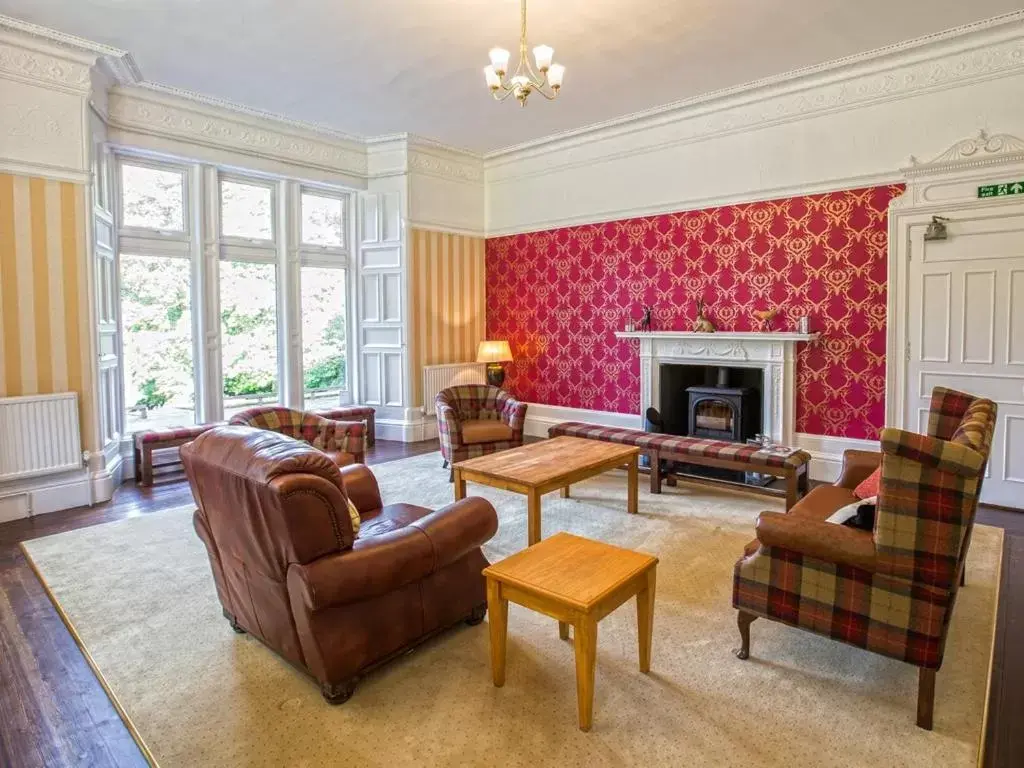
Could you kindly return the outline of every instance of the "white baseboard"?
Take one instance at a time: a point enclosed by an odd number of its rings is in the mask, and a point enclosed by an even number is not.
[[[526,417],[525,435],[547,438],[549,427],[567,421],[578,421],[611,427],[642,428],[641,417],[637,414],[626,414],[529,403]],[[834,482],[841,472],[843,452],[850,449],[879,451],[878,441],[797,433],[795,437],[795,446],[804,449],[811,455],[810,478],[817,481]]]
[[[86,467],[74,471],[24,480],[0,485],[0,523],[105,502],[111,499],[116,488],[123,481],[124,461],[116,455],[107,466],[97,469]]]
[[[878,441],[815,435],[804,433],[795,433],[796,446],[808,452],[811,456],[810,469],[810,479],[825,482],[833,482],[839,477],[842,467],[843,453],[849,449],[875,451],[881,450]]]

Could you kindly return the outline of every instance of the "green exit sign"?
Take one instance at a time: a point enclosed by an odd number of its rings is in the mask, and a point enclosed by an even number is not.
[[[978,189],[978,198],[988,198],[1022,194],[1024,196],[1024,180],[1021,181],[981,186]]]

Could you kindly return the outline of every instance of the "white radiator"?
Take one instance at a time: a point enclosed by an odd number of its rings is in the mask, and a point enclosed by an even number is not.
[[[434,401],[438,392],[449,387],[462,384],[486,384],[485,363],[452,363],[454,364],[430,365],[423,367],[423,381],[424,409],[426,413],[434,413]]]
[[[0,482],[78,469],[83,463],[78,410],[78,397],[76,393],[55,394],[0,398]]]

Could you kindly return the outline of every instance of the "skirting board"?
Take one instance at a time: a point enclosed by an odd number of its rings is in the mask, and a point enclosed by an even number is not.
[[[121,483],[122,462],[116,462],[108,468],[91,472],[84,469],[52,476],[35,478],[30,481],[0,486],[0,523],[108,501],[113,495],[114,489]]]
[[[613,427],[641,428],[641,420],[639,415],[580,409],[529,403],[526,417],[525,430],[526,436],[547,437],[549,427],[565,421],[579,421]],[[811,455],[810,478],[815,481],[834,482],[841,472],[843,452],[848,449],[879,450],[877,441],[848,438],[843,438],[797,433],[795,437],[796,447],[803,448]]]

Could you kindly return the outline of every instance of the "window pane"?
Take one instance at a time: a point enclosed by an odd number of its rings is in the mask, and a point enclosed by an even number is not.
[[[192,332],[190,300],[190,265],[188,260],[168,257],[122,255],[120,259],[121,283],[121,304],[124,356],[126,421],[128,434],[140,430],[195,423]]]
[[[122,226],[175,231],[184,231],[183,191],[185,178],[181,172],[125,164],[121,166],[122,190]]]
[[[344,246],[344,205],[341,199],[303,193],[301,197],[302,217],[302,226],[301,239],[303,243],[326,246]]]
[[[223,180],[221,184],[221,230],[223,235],[253,239],[271,240],[273,236],[272,190],[268,187],[252,184]]]
[[[221,329],[224,411],[226,417],[257,404],[278,402],[278,390],[276,292],[276,273],[274,265],[239,262],[220,262]]]
[[[346,305],[346,270],[304,266],[301,270],[301,301],[303,356],[304,399],[306,408],[324,408],[338,405],[341,392],[347,388]]]

